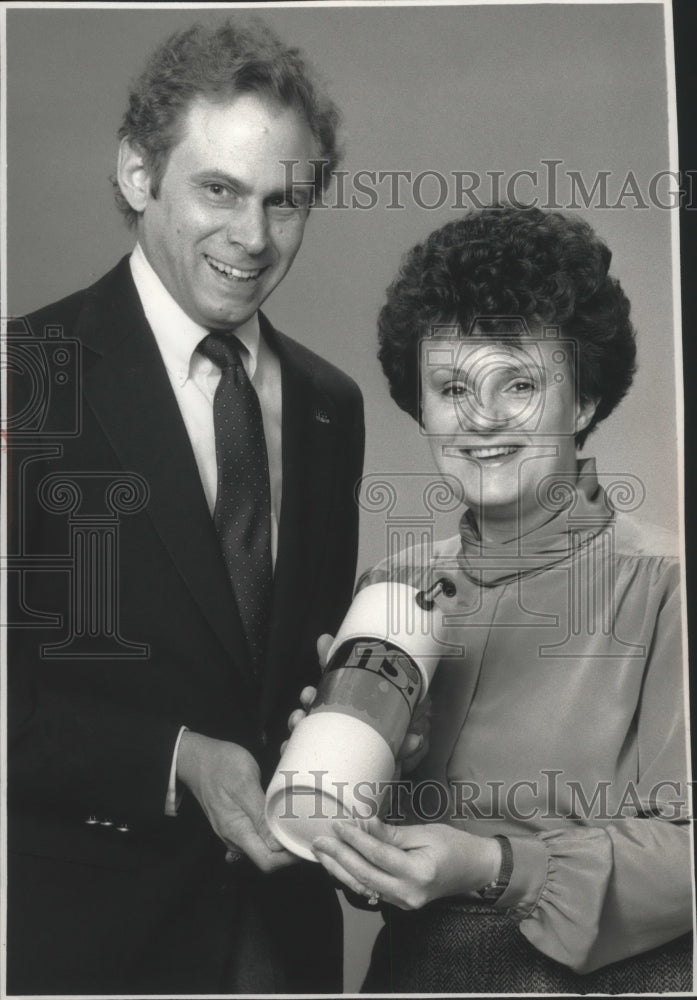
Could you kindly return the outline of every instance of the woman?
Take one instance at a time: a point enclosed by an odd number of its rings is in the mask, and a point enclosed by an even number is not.
[[[588,435],[618,404],[633,380],[635,345],[626,295],[608,272],[611,253],[583,220],[535,209],[494,207],[452,221],[409,252],[380,315],[380,358],[395,401],[423,425],[440,472],[457,485],[465,508],[458,535],[427,551],[410,549],[372,569],[360,584],[398,578],[424,588],[445,577],[455,585],[454,597],[439,596],[443,633],[454,653],[441,661],[433,683],[429,749],[412,777],[411,814],[405,824],[339,825],[337,838],[317,837],[313,846],[318,860],[351,891],[380,900],[385,918],[364,988],[368,992],[641,992],[691,989],[692,890],[686,779],[679,564],[672,540],[660,529],[642,527],[618,510],[640,486],[635,477],[620,474],[598,480],[593,459],[576,459]]]

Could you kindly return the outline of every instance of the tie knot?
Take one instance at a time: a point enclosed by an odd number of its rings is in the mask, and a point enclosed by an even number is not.
[[[221,332],[212,332],[199,343],[199,351],[222,369],[241,364],[240,349],[240,342],[234,335]]]

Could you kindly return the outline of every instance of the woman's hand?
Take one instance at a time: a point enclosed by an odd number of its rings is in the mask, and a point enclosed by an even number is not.
[[[415,769],[428,752],[431,721],[430,720],[431,701],[428,693],[417,706],[411,719],[407,733],[397,758],[400,774],[409,774]]]
[[[316,697],[317,689],[311,686],[307,686],[301,692],[299,698],[302,707],[294,710],[288,718],[288,729],[291,734],[301,720],[306,717]],[[281,746],[281,755],[285,752],[289,740],[285,740]]]
[[[376,890],[384,900],[404,910],[416,909],[435,899],[453,895],[470,894],[497,878],[501,864],[501,848],[497,839],[475,836],[442,824],[430,824],[411,826],[390,826],[375,818],[367,821],[365,830],[346,822],[334,824],[335,837],[318,837],[313,842],[313,852],[329,873],[359,895],[368,896]]]
[[[397,758],[397,762],[401,767],[401,773],[411,773],[426,754],[429,746],[430,720],[430,700],[427,695],[417,707],[411,720],[410,726]],[[308,685],[301,691],[299,699],[302,707],[293,711],[288,719],[288,729],[291,733],[302,719],[307,715],[316,697],[317,689]],[[324,633],[317,640],[318,659],[322,670],[326,668],[329,650],[333,641],[333,636]],[[281,754],[286,750],[287,740],[281,745]]]

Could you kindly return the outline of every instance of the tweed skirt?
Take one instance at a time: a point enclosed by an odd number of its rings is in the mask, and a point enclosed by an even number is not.
[[[509,993],[598,994],[692,992],[692,935],[688,934],[655,949],[582,975],[547,957],[532,946],[506,914],[482,905],[440,900],[417,911],[406,912],[390,906],[383,906],[384,925],[377,938],[367,976],[362,989],[363,993]]]

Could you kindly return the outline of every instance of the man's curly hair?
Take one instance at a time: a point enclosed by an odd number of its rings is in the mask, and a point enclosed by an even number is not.
[[[131,89],[128,108],[124,115],[118,134],[120,139],[126,138],[143,154],[152,179],[152,195],[157,197],[171,150],[179,139],[182,121],[193,101],[199,98],[222,103],[244,93],[255,93],[285,108],[293,108],[305,120],[317,142],[317,159],[325,162],[315,167],[315,186],[318,192],[326,186],[341,157],[337,135],[340,119],[339,110],[317,82],[299,49],[286,46],[261,19],[256,18],[242,26],[229,21],[209,30],[198,24],[172,35],[153,52],[144,70]],[[117,206],[132,227],[139,217],[120,192],[116,179],[112,178]]]
[[[399,406],[419,421],[419,341],[431,334],[434,324],[453,324],[466,336],[478,316],[521,316],[532,330],[541,324],[559,326],[563,337],[576,341],[579,372],[575,373],[582,401],[598,402],[591,424],[576,436],[580,448],[589,433],[617,406],[630,387],[635,369],[635,333],[629,318],[630,304],[618,281],[608,274],[612,253],[583,219],[532,207],[496,206],[472,212],[443,226],[407,253],[379,316],[379,357],[393,397]],[[484,324],[496,337],[497,324]]]

